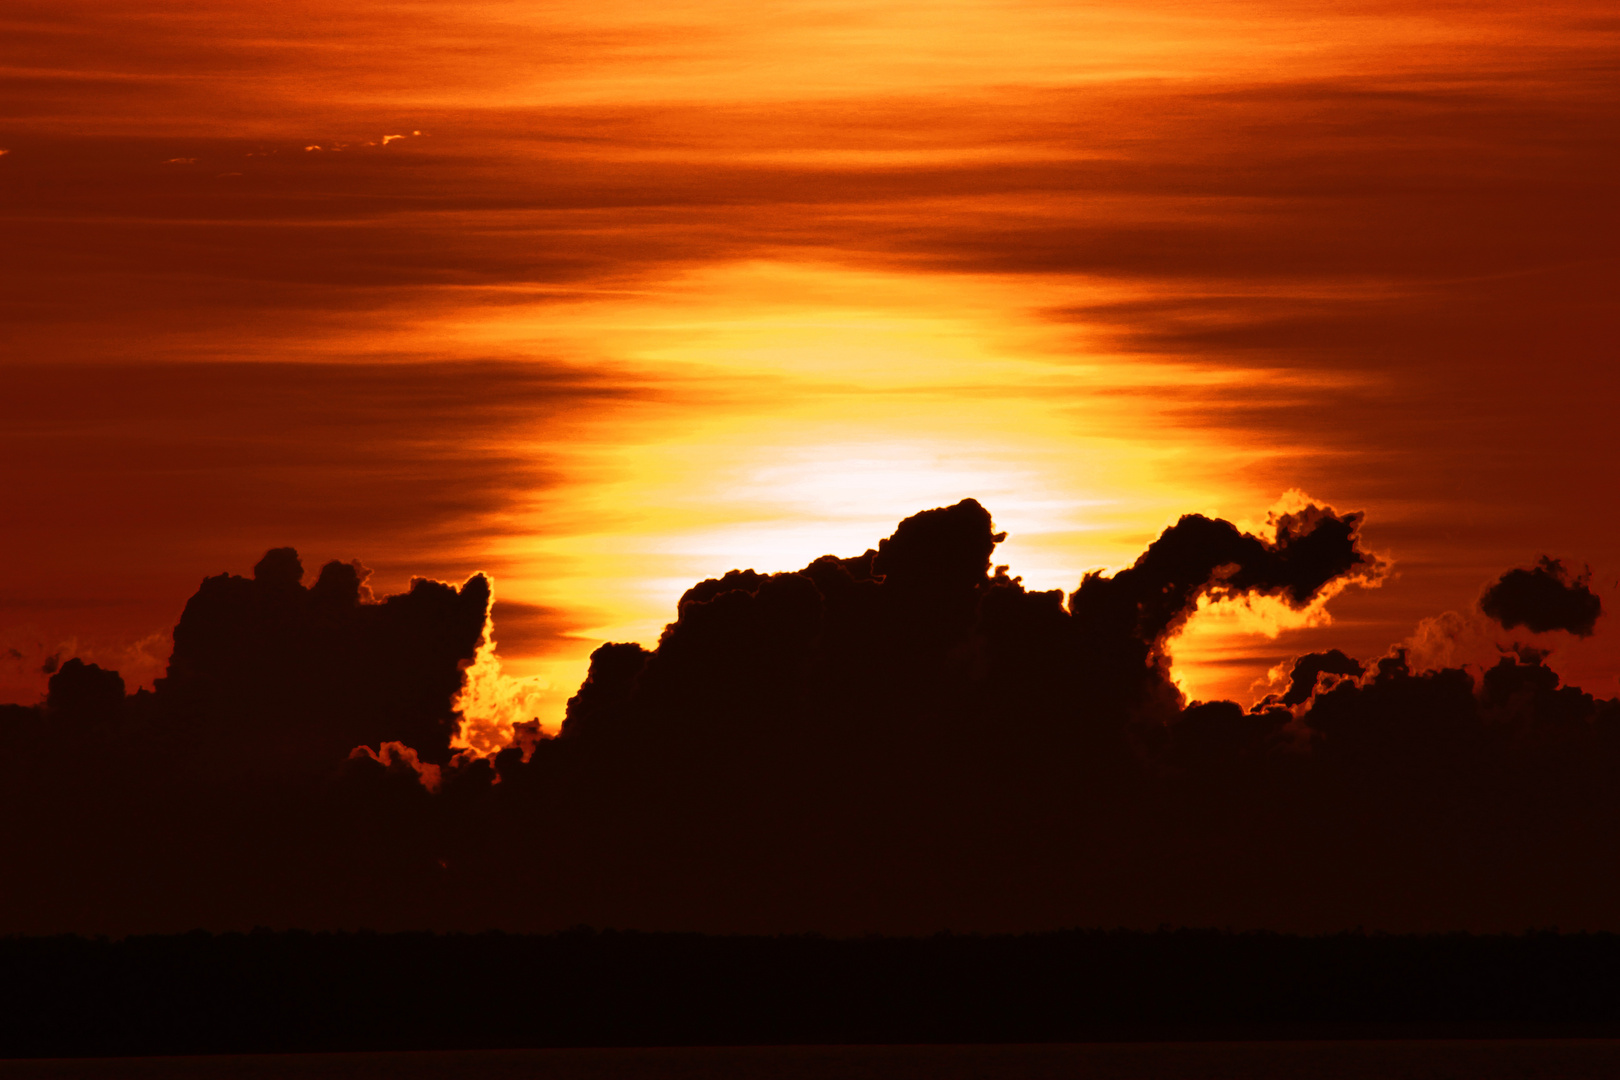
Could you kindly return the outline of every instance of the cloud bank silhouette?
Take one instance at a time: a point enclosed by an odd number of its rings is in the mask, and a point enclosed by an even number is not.
[[[1300,929],[1521,929],[1526,925],[1620,927],[1620,878],[1603,852],[1620,820],[1620,704],[1562,685],[1542,650],[1510,642],[1490,669],[1414,670],[1403,649],[1363,661],[1334,650],[1298,657],[1285,690],[1254,705],[1183,700],[1163,647],[1203,597],[1268,596],[1302,609],[1386,569],[1359,541],[1360,516],[1317,506],[1274,518],[1265,537],[1195,514],[1168,528],[1129,569],[1085,575],[1074,593],[1031,591],[991,562],[1000,535],[984,507],[967,500],[907,518],[873,550],[771,575],[741,569],[691,587],[654,650],[621,643],[599,647],[556,738],[521,724],[513,745],[487,758],[453,752],[454,700],[482,639],[492,590],[480,574],[458,587],[419,579],[401,596],[371,598],[358,564],[328,563],[307,588],[294,550],[272,549],[248,577],[206,578],[176,627],[174,655],[155,691],[126,696],[119,675],[69,659],[41,707],[0,710],[0,740],[18,778],[0,796],[17,828],[2,842],[14,885],[0,893],[0,927],[114,932],[252,926],[548,930],[581,922],[653,929],[874,931],[1001,930],[1080,925],[1222,925]],[[1581,579],[1549,561],[1503,575],[1481,601],[1503,624],[1591,632],[1602,605]]]

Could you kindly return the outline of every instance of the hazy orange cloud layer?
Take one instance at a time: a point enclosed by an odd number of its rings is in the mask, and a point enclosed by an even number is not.
[[[1037,586],[1073,588],[1084,569],[1122,565],[1182,511],[1256,522],[1291,489],[1367,515],[1366,539],[1395,565],[1381,589],[1346,592],[1303,625],[1264,611],[1205,611],[1174,647],[1186,691],[1246,699],[1275,663],[1326,641],[1373,656],[1443,610],[1468,610],[1484,581],[1543,552],[1590,564],[1610,596],[1620,573],[1612,425],[1616,395],[1620,21],[1599,4],[696,4],[669,14],[641,4],[276,3],[12,3],[0,17],[0,408],[6,577],[0,580],[0,699],[33,700],[50,656],[87,655],[143,681],[159,673],[178,606],[203,574],[246,569],[270,545],[366,562],[384,585],[491,570],[504,670],[536,681],[523,701],[554,724],[592,646],[608,638],[653,641],[686,584],[736,566],[791,569],[822,553],[853,554],[909,512],[975,496],[1011,535],[1000,556]],[[1559,665],[1591,690],[1613,693],[1620,653],[1601,633]]]

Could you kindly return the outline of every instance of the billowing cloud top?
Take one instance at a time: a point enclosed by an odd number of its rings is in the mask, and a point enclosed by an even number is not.
[[[1619,821],[1620,705],[1563,685],[1540,649],[1517,645],[1487,669],[1415,670],[1401,649],[1364,662],[1335,649],[1298,658],[1284,692],[1249,709],[1228,701],[1187,704],[1172,681],[1163,641],[1201,596],[1259,593],[1302,606],[1380,569],[1358,541],[1359,516],[1313,507],[1273,522],[1268,538],[1207,517],[1182,517],[1126,571],[1086,575],[1074,593],[1030,591],[991,561],[1001,537],[984,507],[967,500],[910,517],[874,549],[771,575],[739,570],[692,586],[656,647],[602,645],[557,737],[524,724],[493,758],[451,753],[452,702],[484,631],[490,584],[416,581],[404,595],[372,599],[357,564],[329,562],[308,587],[295,551],[272,549],[249,577],[208,577],[184,611],[167,674],[153,691],[126,696],[119,675],[73,659],[61,665],[42,708],[5,707],[0,732],[17,780],[0,795],[11,818],[38,823],[4,841],[15,887],[0,895],[0,920],[9,929],[133,930],[265,925],[537,929],[579,924],[720,930],[912,931],[1174,923],[1317,929],[1359,925],[1394,929],[1616,926],[1620,879],[1600,853]]]

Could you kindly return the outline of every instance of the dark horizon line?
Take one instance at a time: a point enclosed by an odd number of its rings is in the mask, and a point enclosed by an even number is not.
[[[573,930],[549,934],[307,932],[191,933],[94,940],[72,935],[0,940],[0,1057],[90,1057],[194,1054],[679,1046],[1038,1043],[1157,1040],[1620,1037],[1620,934],[1531,931],[1521,934],[1295,934],[1209,930],[1088,930],[835,939],[813,934],[765,936]]]

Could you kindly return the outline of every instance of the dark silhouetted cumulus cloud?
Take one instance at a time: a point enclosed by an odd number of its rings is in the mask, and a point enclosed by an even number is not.
[[[1584,637],[1594,633],[1596,620],[1602,613],[1601,599],[1590,590],[1590,573],[1572,574],[1559,559],[1542,556],[1535,567],[1514,569],[1505,573],[1481,595],[1480,608],[1507,629],[1524,627],[1536,633],[1560,630]]]
[[[0,892],[0,925],[9,930],[137,931],[268,926],[539,930],[578,925],[729,931],[1021,930],[1080,925],[1519,930],[1528,925],[1620,928],[1620,873],[1605,853],[1620,822],[1620,705],[1563,684],[1542,648],[1515,642],[1489,668],[1416,669],[1402,649],[1363,659],[1332,648],[1296,659],[1286,689],[1248,709],[1232,701],[1185,702],[1163,647],[1203,597],[1267,596],[1301,609],[1384,570],[1359,542],[1360,516],[1315,506],[1275,518],[1261,537],[1207,516],[1182,517],[1118,574],[1085,574],[1074,593],[1031,591],[992,562],[1001,535],[986,508],[967,500],[910,516],[874,548],[852,557],[825,556],[792,573],[735,570],[689,588],[655,648],[616,642],[599,648],[555,738],[522,724],[515,745],[488,759],[453,753],[454,699],[483,634],[491,587],[480,574],[458,586],[417,579],[404,595],[373,598],[358,563],[329,562],[308,586],[296,551],[271,549],[249,577],[208,577],[184,609],[167,674],[153,691],[126,695],[118,674],[68,659],[42,707],[0,709],[0,743],[13,767],[0,809],[31,826],[0,839],[13,887]],[[1551,563],[1505,575],[1486,595],[1501,598],[1538,573],[1577,598],[1585,585]]]
[[[311,586],[302,585],[303,568],[293,548],[269,550],[248,579],[226,574],[208,578],[188,603],[174,632],[174,648],[166,675],[157,681],[156,697],[167,713],[189,717],[200,728],[252,738],[264,753],[313,765],[343,759],[356,744],[401,741],[437,763],[447,759],[455,723],[451,702],[462,684],[461,665],[471,662],[483,634],[491,594],[487,579],[477,574],[459,588],[427,579],[414,579],[407,593],[368,603],[364,568],[337,561],[326,563]]]

